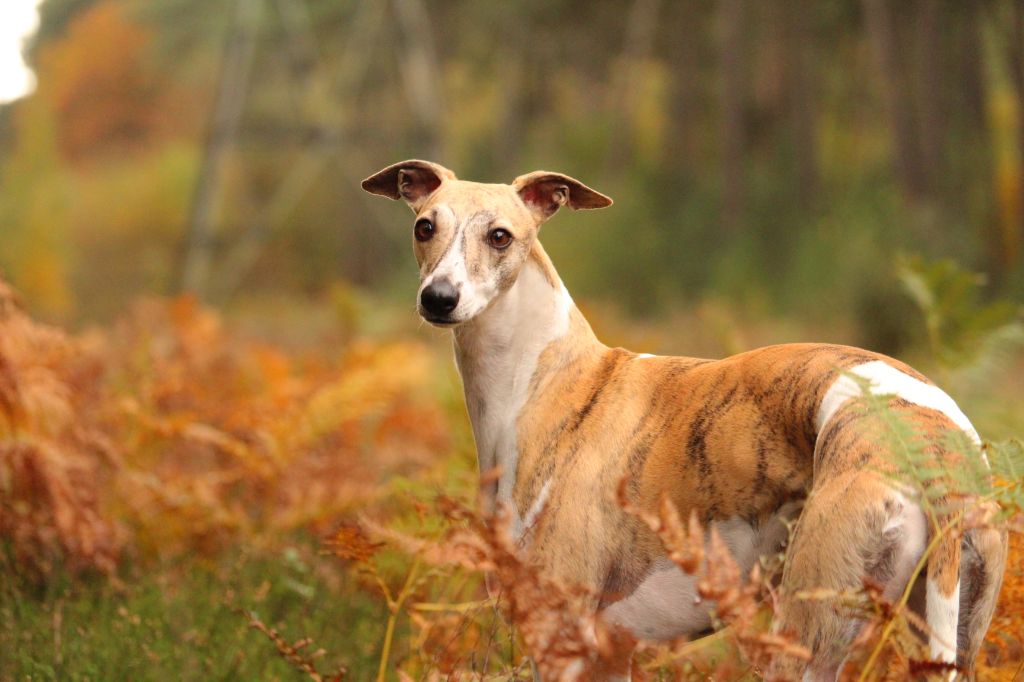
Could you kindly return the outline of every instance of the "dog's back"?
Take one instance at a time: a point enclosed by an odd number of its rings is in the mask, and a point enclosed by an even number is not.
[[[777,530],[792,508],[807,498],[792,543],[783,582],[786,591],[859,589],[865,576],[882,585],[885,598],[898,602],[936,533],[954,518],[955,482],[950,477],[931,475],[934,480],[915,483],[949,486],[951,494],[920,499],[911,483],[898,482],[912,468],[963,466],[979,456],[974,429],[949,397],[920,374],[901,362],[862,349],[822,344],[793,344],[764,348],[717,361],[635,354],[618,348],[576,357],[552,380],[533,385],[518,423],[520,465],[516,485],[516,508],[531,509],[542,496],[546,512],[531,530],[531,541],[552,568],[605,591],[609,618],[644,637],[675,637],[707,621],[682,601],[692,590],[683,577],[666,575],[662,547],[640,521],[622,513],[602,492],[625,476],[633,504],[654,512],[663,494],[668,494],[684,519],[695,509],[703,524],[718,526],[746,570],[761,553],[779,551],[786,536]],[[928,597],[917,606],[933,631],[927,634],[933,655],[971,666],[992,613],[1005,559],[1005,537],[996,531],[972,530],[965,537],[948,528],[931,549],[925,573],[917,577]],[[836,673],[856,632],[849,616],[827,603],[788,599],[776,627],[796,633],[815,650],[815,668],[824,678]],[[910,445],[920,460],[906,461],[913,453],[892,451],[900,445],[890,419],[902,424],[921,441]],[[784,662],[775,674],[783,678],[804,664],[796,660]],[[864,409],[861,394],[878,396],[876,409]],[[580,568],[579,555],[606,558]],[[660,611],[677,600],[674,615]],[[648,594],[659,585],[661,600]],[[961,559],[961,538],[968,548]],[[581,496],[594,502],[580,505]]]

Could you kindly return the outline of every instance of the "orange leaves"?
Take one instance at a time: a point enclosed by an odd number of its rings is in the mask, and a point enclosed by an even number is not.
[[[503,517],[487,519],[455,500],[441,496],[435,505],[448,522],[448,529],[439,541],[430,541],[412,537],[382,525],[366,521],[362,524],[374,535],[413,555],[429,565],[488,572],[495,580],[490,592],[507,611],[507,618],[516,628],[544,680],[586,680],[601,663],[605,646],[613,646],[616,633],[598,632],[594,606],[597,597],[581,587],[564,584],[542,571],[540,567],[524,559],[508,533],[508,519]],[[416,619],[426,640],[453,626],[447,614],[428,619],[429,612],[445,614],[464,611],[458,604],[427,604],[418,609]],[[436,658],[444,658],[447,669],[454,670],[459,663],[470,663],[475,653],[467,651],[455,652],[445,649],[435,651]],[[479,603],[469,605],[473,611],[483,606]]]
[[[91,568],[112,571],[124,538],[118,521],[103,516],[100,495],[109,473],[108,466],[116,461],[103,434],[95,426],[79,422],[80,415],[89,410],[90,391],[79,390],[83,364],[89,361],[86,349],[55,329],[36,324],[22,312],[11,289],[0,280],[0,537],[9,540],[16,560],[29,573],[46,574],[55,562],[65,558],[71,569]]]
[[[1022,662],[1024,658],[1024,535],[1016,532],[1010,534],[1010,545],[1005,574],[996,612],[978,663],[979,680],[1008,681],[1020,679]]]
[[[338,527],[328,539],[325,544],[329,551],[340,558],[358,563],[368,561],[385,543],[372,542],[359,524],[348,522]]]
[[[693,510],[685,527],[675,507],[667,495],[662,497],[655,515],[632,502],[628,496],[629,479],[624,477],[620,482],[617,493],[617,501],[624,510],[642,520],[662,541],[670,559],[684,572],[698,577],[697,591],[701,599],[706,600],[721,623],[728,626],[730,636],[750,663],[764,670],[775,656],[790,656],[809,661],[810,652],[787,636],[768,632],[762,615],[765,611],[764,596],[769,590],[769,581],[763,578],[760,567],[756,563],[748,576],[744,574],[714,524],[706,534]]]
[[[617,502],[624,511],[641,519],[658,535],[669,554],[669,558],[679,566],[685,573],[696,574],[705,559],[703,531],[694,510],[691,514],[688,524],[685,528],[675,506],[667,496],[663,496],[660,500],[657,514],[652,514],[635,505],[628,497],[629,478],[623,477],[620,481],[617,491]]]
[[[449,452],[452,423],[432,399],[432,357],[417,343],[357,343],[301,354],[246,339],[193,299],[139,302],[113,327],[78,337],[33,322],[22,311],[13,292],[0,281],[0,540],[12,548],[17,570],[43,573],[58,560],[69,567],[113,570],[126,547],[139,559],[218,551],[229,544],[270,545],[289,530],[304,527],[320,532],[396,491],[426,487],[419,472],[435,459],[456,470]],[[389,617],[381,626],[388,647],[376,641],[387,675],[397,667],[414,679],[459,679],[499,672],[518,678],[525,676],[520,640],[535,659],[545,679],[580,679],[621,666],[620,650],[630,643],[625,634],[608,628],[594,616],[597,595],[554,579],[523,558],[507,533],[507,519],[486,520],[457,500],[441,496],[432,507],[413,501],[387,524],[366,521],[339,526],[324,549],[356,567],[361,585],[382,595]],[[695,516],[683,519],[668,498],[644,507],[629,499],[623,482],[618,502],[659,536],[673,562],[696,579],[698,593],[724,627],[716,636],[643,657],[645,670],[682,675],[733,672],[735,678],[780,656],[808,657],[806,650],[768,628],[772,586],[756,567],[749,575],[734,559],[714,526],[703,529]],[[1000,604],[980,666],[981,679],[1012,679],[1019,665],[1024,617],[1024,543],[1015,535]],[[869,624],[857,646],[870,646],[881,623],[904,617],[868,588],[841,595],[809,593],[806,598],[850,600]],[[331,679],[316,669],[319,655],[305,638],[292,642],[253,617],[251,625],[268,636],[280,655],[311,678]],[[920,664],[901,641],[886,650],[876,670],[904,671]],[[399,531],[403,513],[431,539],[414,538]],[[483,592],[478,574],[484,570],[496,578],[492,599]],[[388,487],[388,478],[404,476],[409,488]],[[518,639],[499,618],[499,609],[518,632]]]
[[[415,466],[448,446],[446,416],[426,398],[429,376],[422,349],[414,344],[356,344],[308,358],[296,357],[264,343],[251,343],[227,331],[218,316],[189,298],[140,302],[110,330],[78,339],[33,322],[21,312],[9,287],[0,285],[0,536],[16,538],[25,563],[63,555],[71,564],[113,566],[123,542],[129,541],[139,557],[171,556],[188,551],[213,552],[238,539],[265,540],[297,527],[323,527],[342,514],[379,496],[384,478]]]
[[[106,0],[85,10],[71,22],[66,35],[42,53],[39,68],[40,96],[46,99],[56,114],[61,150],[69,159],[78,159],[100,151],[107,153],[141,146],[162,118],[160,110],[160,83],[147,58],[146,49],[151,39],[149,32],[131,20],[117,3]]]

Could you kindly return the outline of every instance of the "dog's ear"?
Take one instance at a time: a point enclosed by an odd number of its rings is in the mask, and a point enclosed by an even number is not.
[[[407,160],[387,167],[362,181],[361,186],[365,191],[393,199],[404,199],[416,212],[423,203],[444,181],[457,179],[455,174],[441,165],[421,160]]]
[[[594,209],[607,207],[613,203],[610,198],[594,190],[575,179],[562,174],[543,171],[536,171],[517,177],[511,184],[526,205],[537,218],[539,223],[551,217],[562,205],[568,205],[574,209]]]

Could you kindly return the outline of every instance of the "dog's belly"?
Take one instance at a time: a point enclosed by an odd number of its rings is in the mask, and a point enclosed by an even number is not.
[[[640,639],[665,640],[696,633],[710,627],[713,603],[700,599],[697,589],[698,576],[685,573],[665,556],[653,562],[651,570],[629,595],[605,608],[601,616],[607,624],[623,627]],[[768,521],[756,529],[743,519],[733,518],[713,524],[739,566],[745,577],[759,557],[780,551],[787,536],[787,523],[797,512],[799,504],[795,503],[784,506]]]
[[[629,596],[607,607],[603,613],[604,621],[609,624],[626,628],[639,639],[665,640],[707,629],[711,624],[710,605],[699,599],[696,587],[697,577],[682,572],[670,559],[663,558],[656,561],[651,571]]]

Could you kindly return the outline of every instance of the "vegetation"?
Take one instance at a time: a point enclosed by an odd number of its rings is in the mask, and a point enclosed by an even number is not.
[[[5,679],[164,679],[168,674],[202,679],[286,679],[302,672],[318,680],[335,676],[426,679],[451,675],[526,676],[523,650],[540,651],[541,668],[551,672],[590,646],[572,589],[552,583],[516,558],[498,524],[490,526],[471,511],[476,487],[471,442],[455,380],[440,349],[418,343],[331,339],[330,346],[289,351],[226,328],[218,316],[189,298],[142,301],[110,328],[73,336],[29,319],[8,287],[0,299],[0,533],[3,567],[0,671]],[[715,673],[743,677],[774,655],[800,654],[797,647],[764,631],[771,602],[764,600],[774,564],[761,567],[747,587],[723,547],[711,544],[703,594],[718,601],[723,635],[641,652],[639,665],[660,680]],[[985,679],[1012,679],[1020,664],[1024,629],[1020,536],[1016,536],[999,613],[984,656]],[[922,658],[907,635],[908,615],[869,590],[841,597],[877,624],[861,645],[884,652],[885,670],[906,670]],[[1004,523],[1021,530],[1023,449],[1011,443],[989,446]],[[686,570],[698,570],[705,558],[700,528],[687,528],[670,507],[649,520]],[[890,428],[904,446],[899,462],[918,481],[934,477],[913,445],[917,438],[897,421]],[[1019,417],[1017,385],[976,363],[972,371],[993,400],[1011,400]],[[515,589],[491,599],[482,587],[481,572],[487,570]],[[984,478],[968,467],[960,477],[985,487]],[[554,604],[563,619],[552,622],[539,615]],[[1020,369],[1024,358],[1018,351],[1009,362]],[[999,326],[986,337],[1009,335]]]
[[[413,156],[437,160],[469,179],[501,182],[540,166],[573,174],[617,200],[611,211],[557,217],[541,235],[560,272],[603,341],[642,351],[716,357],[771,343],[817,340],[849,343],[900,356],[934,378],[963,406],[985,440],[995,477],[968,465],[952,473],[958,486],[1000,504],[994,517],[965,512],[944,533],[993,522],[1012,530],[1010,568],[978,671],[982,680],[1016,680],[1024,673],[1024,464],[1022,460],[1024,348],[1024,8],[1013,0],[858,0],[528,1],[513,3],[407,0],[44,0],[40,30],[27,51],[40,83],[36,93],[0,111],[0,680],[223,679],[528,679],[527,648],[547,674],[593,646],[573,586],[553,584],[510,551],[500,520],[479,518],[474,448],[447,336],[419,324],[409,305],[415,279],[403,209],[364,196],[357,181],[388,163]],[[634,665],[642,679],[752,679],[769,658],[807,652],[767,631],[776,558],[743,577],[719,545],[694,542],[702,531],[667,507],[647,518],[682,569],[701,572],[701,592],[719,604],[715,635],[641,650]],[[930,671],[911,632],[914,616],[869,585],[848,594],[808,593],[857,612],[867,624],[857,644],[858,676],[894,679]],[[863,404],[888,424],[898,469],[941,511],[947,478],[881,398]],[[488,595],[484,571],[516,589]]]

